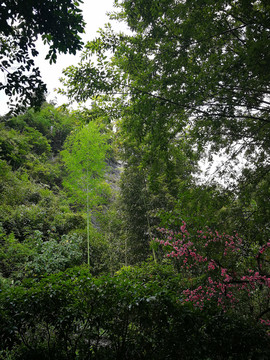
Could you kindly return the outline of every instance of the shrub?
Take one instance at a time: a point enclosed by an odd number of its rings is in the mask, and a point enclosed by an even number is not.
[[[185,360],[192,359],[208,360],[213,359],[267,359],[270,355],[270,341],[262,327],[239,316],[232,316],[220,313],[219,309],[203,310],[195,309],[189,304],[184,303],[165,285],[165,278],[154,275],[154,265],[152,265],[152,278],[138,268],[133,272],[126,269],[113,277],[107,276],[97,279],[92,277],[87,268],[76,268],[60,273],[45,277],[39,281],[27,280],[23,285],[3,290],[0,295],[1,309],[0,339],[2,348],[16,353],[15,359],[124,359],[181,359]],[[138,277],[133,274],[140,273]]]

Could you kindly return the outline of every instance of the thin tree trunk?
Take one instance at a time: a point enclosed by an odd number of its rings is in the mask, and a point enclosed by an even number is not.
[[[88,258],[87,262],[89,267],[90,267],[90,247],[89,230],[89,193],[88,176],[88,168],[87,171],[87,260]]]

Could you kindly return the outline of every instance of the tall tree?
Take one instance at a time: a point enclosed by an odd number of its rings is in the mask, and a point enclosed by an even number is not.
[[[87,45],[84,57],[78,67],[72,67],[65,72],[68,95],[83,99],[101,93],[111,94],[117,92],[129,94],[129,111],[133,116],[125,117],[124,126],[137,138],[142,141],[150,136],[154,148],[183,130],[188,125],[193,132],[198,145],[212,144],[212,150],[224,149],[233,156],[244,152],[249,162],[264,163],[266,156],[269,152],[269,133],[270,129],[269,106],[269,88],[270,74],[268,65],[270,57],[269,23],[270,13],[268,1],[227,1],[221,0],[185,1],[165,0],[158,2],[153,0],[145,1],[126,0],[118,3],[121,11],[115,17],[126,22],[132,31],[131,35],[115,34],[109,27],[100,33],[100,37]],[[99,55],[100,61],[98,66],[92,65],[88,58],[95,52]],[[105,53],[109,49],[115,53],[112,61],[108,64]],[[88,81],[87,74],[91,75],[91,82]],[[79,86],[74,80],[80,81]]]
[[[231,160],[220,167],[216,175],[225,175],[235,177],[235,169],[240,174],[239,166],[231,166],[232,160],[236,165],[240,157],[245,158],[242,182],[245,178],[246,185],[234,189],[239,199],[248,188],[249,193],[258,193],[257,188],[263,178],[269,186],[268,177],[269,172],[270,132],[269,103],[270,81],[269,63],[270,57],[270,8],[267,0],[250,1],[198,0],[183,1],[169,0],[158,1],[153,0],[143,1],[115,1],[121,10],[112,17],[125,22],[133,32],[128,35],[114,33],[110,27],[100,32],[99,38],[87,44],[81,63],[65,70],[66,93],[71,97],[82,100],[99,95],[113,96],[117,93],[115,104],[119,109],[119,93],[122,97],[120,121],[125,156],[134,155],[134,149],[140,149],[144,166],[150,163],[154,174],[159,167],[161,158],[165,161],[167,170],[171,160],[170,146],[177,139],[193,138],[194,147],[199,150],[210,149],[210,153],[222,151]],[[90,61],[94,53],[98,56],[99,61],[96,65]],[[113,51],[113,56],[109,62],[107,50]],[[242,213],[248,221],[249,217],[243,208]],[[256,203],[260,206],[265,203],[257,199]],[[269,227],[269,222],[265,221],[265,229]],[[251,204],[244,204],[247,209]],[[225,183],[229,183],[227,176]]]
[[[7,0],[0,3],[0,70],[4,73],[5,81],[0,83],[0,90],[4,90],[11,100],[10,107],[13,104],[12,99],[23,107],[29,106],[40,106],[44,99],[44,95],[46,91],[46,86],[41,78],[39,69],[35,65],[33,58],[38,55],[35,43],[37,39],[38,35],[40,35],[44,43],[49,45],[49,51],[46,58],[51,62],[56,62],[57,52],[74,54],[82,48],[82,41],[80,35],[83,31],[85,25],[79,5],[83,1],[79,0],[60,0],[52,1],[30,0],[26,1],[20,0]]]
[[[90,266],[90,240],[89,236],[90,230],[90,210],[101,202],[101,196],[108,187],[105,182],[102,181],[106,167],[105,159],[107,151],[109,147],[107,142],[108,138],[106,134],[100,132],[99,128],[95,123],[91,122],[75,132],[67,139],[65,146],[65,150],[62,151],[62,158],[68,171],[68,175],[64,182],[64,186],[66,186],[77,201],[83,203],[87,213],[87,242],[88,264]]]

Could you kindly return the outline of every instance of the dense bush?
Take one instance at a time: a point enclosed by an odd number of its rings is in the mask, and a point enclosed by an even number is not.
[[[170,288],[170,281],[176,281],[171,267],[164,265],[164,271],[157,270],[155,266],[147,264],[144,275],[142,268],[124,269],[114,276],[107,276],[97,279],[92,277],[87,268],[76,268],[41,279],[41,281],[29,280],[14,288],[3,287],[1,294],[1,314],[0,336],[2,352],[2,358],[21,359],[152,359],[267,359],[270,355],[270,340],[261,327],[242,318],[223,314],[216,309],[202,312],[183,302]],[[168,277],[166,283],[165,273]]]
[[[47,241],[43,241],[43,235],[40,231],[36,231],[33,235],[21,243],[14,237],[14,234],[6,235],[4,234],[0,222],[0,273],[7,279],[18,280],[24,277],[39,277],[45,274],[50,274],[65,270],[70,267],[83,264],[83,238],[79,235],[75,233],[68,235],[63,235],[59,241],[52,238]]]

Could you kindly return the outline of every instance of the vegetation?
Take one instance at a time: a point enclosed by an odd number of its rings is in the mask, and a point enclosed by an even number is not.
[[[4,90],[10,99],[10,107],[17,112],[29,106],[35,107],[39,107],[44,100],[46,91],[46,85],[42,80],[38,67],[35,67],[34,59],[38,54],[35,43],[39,34],[44,44],[49,44],[49,50],[46,59],[51,62],[56,62],[57,52],[74,54],[83,47],[80,35],[83,31],[84,23],[79,5],[82,0],[59,0],[52,2],[48,0],[44,1],[39,0],[35,1],[31,0],[26,3],[21,0],[12,0],[7,2],[3,1],[0,5],[0,14],[1,18],[0,33],[0,69],[5,75],[5,82],[0,82],[0,90]]]
[[[131,31],[128,35],[114,32],[109,25],[100,31],[99,37],[86,44],[79,64],[63,70],[63,90],[71,99],[82,102],[91,99],[92,105],[75,111],[44,102],[38,112],[31,106],[19,114],[2,116],[0,123],[0,359],[201,359],[268,359],[270,355],[270,287],[269,108],[269,7],[267,1],[140,1],[115,1],[117,11],[111,17],[127,24]],[[55,59],[55,50],[80,49],[81,16],[76,3],[66,2],[76,20],[64,48],[58,48],[52,37],[51,60]],[[6,16],[3,39],[8,36],[8,17],[25,18],[12,6]],[[201,172],[203,160],[217,167],[211,176]],[[29,33],[22,33],[32,43],[31,21]],[[220,156],[221,162],[215,165],[214,156]],[[32,11],[34,25],[38,10]],[[8,7],[0,4],[1,12]],[[15,79],[23,86],[24,80]],[[31,79],[40,82],[38,76]]]
[[[91,122],[69,137],[64,150],[62,152],[62,158],[69,173],[68,176],[64,182],[64,184],[77,198],[77,199],[85,204],[87,216],[87,242],[88,264],[90,266],[90,233],[90,209],[92,209],[100,203],[101,194],[105,189],[104,184],[102,184],[102,178],[105,168],[105,159],[107,147],[106,144],[106,137],[100,133],[100,129],[92,122]]]

